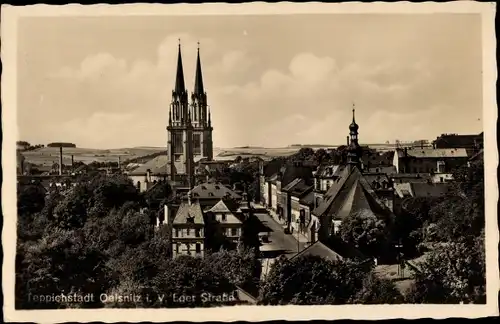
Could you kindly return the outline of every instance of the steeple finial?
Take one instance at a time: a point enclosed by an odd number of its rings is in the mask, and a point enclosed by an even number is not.
[[[176,74],[175,89],[176,94],[179,95],[185,92],[185,86],[183,70],[182,58],[181,49],[180,39],[179,37],[178,53],[177,70]]]
[[[352,103],[352,107],[353,107],[352,111],[353,115],[353,122],[355,122],[355,105],[356,104]]]
[[[204,94],[204,90],[202,72],[200,54],[200,44],[198,41],[198,49],[196,66],[195,79],[194,90],[194,94],[197,95],[201,96]]]

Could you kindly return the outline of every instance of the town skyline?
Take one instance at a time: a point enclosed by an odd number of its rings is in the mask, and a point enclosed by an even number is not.
[[[351,118],[352,103],[356,104],[356,119],[360,126],[360,142],[369,144],[426,139],[431,140],[444,133],[474,134],[482,132],[482,75],[480,17],[468,14],[410,15],[388,15],[305,14],[301,15],[231,17],[227,16],[137,17],[22,18],[19,26],[18,59],[18,139],[36,143],[56,141],[75,142],[78,146],[100,149],[143,146],[166,147],[166,129],[171,93],[174,86],[177,48],[181,39],[185,81],[189,94],[193,91],[195,59],[199,41],[205,88],[212,114],[214,147],[226,148],[243,146],[284,147],[295,144],[343,145]],[[332,35],[325,42],[321,30],[332,29]]]

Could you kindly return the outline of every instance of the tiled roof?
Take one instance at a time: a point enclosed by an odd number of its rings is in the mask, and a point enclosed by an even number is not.
[[[190,204],[187,202],[183,202],[179,207],[173,222],[175,224],[186,224],[191,219],[194,224],[204,224],[203,215],[199,202],[194,202]]]
[[[436,138],[435,143],[436,147],[441,148],[465,148],[472,147],[476,145],[478,141],[481,141],[483,136],[483,131],[481,134],[475,135],[448,135],[444,134]]]
[[[417,158],[443,158],[464,157],[468,157],[466,148],[446,149],[429,149],[423,148],[425,149],[414,148],[416,149],[411,149],[407,150],[408,155]]]
[[[220,183],[214,183],[206,182],[196,186],[191,190],[192,196],[195,199],[221,199],[228,196],[234,199],[241,199],[241,196],[229,188]]]
[[[363,173],[377,173],[392,174],[397,172],[396,167],[394,166],[378,166],[370,165],[369,167],[366,165],[364,165]]]
[[[312,172],[313,171],[312,167],[308,166],[301,165],[297,165],[293,163],[289,163],[280,169],[281,175],[281,183],[282,187],[284,187],[297,178],[305,179],[306,183],[311,182],[313,177]],[[280,178],[278,175],[278,179]]]
[[[134,170],[130,172],[130,175],[146,175],[148,168],[152,174],[167,174],[168,170],[167,165],[168,167],[168,156],[166,155],[160,155],[158,156],[139,166],[139,167]]]

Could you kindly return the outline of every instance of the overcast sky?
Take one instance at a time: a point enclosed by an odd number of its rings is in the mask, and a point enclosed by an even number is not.
[[[107,148],[142,146],[165,146],[168,109],[174,84],[178,38],[181,38],[186,86],[193,91],[196,44],[200,40],[204,82],[212,112],[214,147],[227,147],[249,145],[275,147],[298,143],[307,144],[343,144],[348,133],[352,106],[355,102],[361,143],[380,143],[397,140],[432,139],[442,133],[479,133],[482,129],[481,24],[480,15],[448,14],[409,15],[317,14],[313,15],[247,16],[194,16],[50,18],[22,18],[19,23],[18,40],[18,110],[19,139],[45,144],[52,141],[69,141],[80,147]]]

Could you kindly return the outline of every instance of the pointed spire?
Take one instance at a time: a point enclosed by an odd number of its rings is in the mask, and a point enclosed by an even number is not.
[[[198,41],[198,50],[197,57],[196,70],[195,77],[194,94],[197,95],[202,95],[204,94],[204,90],[202,72],[200,56],[200,50],[199,46],[200,44]]]
[[[176,74],[175,89],[174,91],[179,95],[185,92],[185,87],[183,69],[182,59],[181,48],[180,40],[179,38],[178,53],[177,70]]]
[[[357,132],[357,131],[359,128],[355,120],[355,107],[353,102],[353,106],[352,113],[353,113],[352,122],[349,127],[350,131],[353,133]]]

